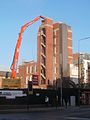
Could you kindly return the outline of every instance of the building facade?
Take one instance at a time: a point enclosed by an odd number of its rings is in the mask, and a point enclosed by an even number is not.
[[[78,83],[78,66],[74,65],[75,64],[70,64],[70,80],[74,82],[76,86]]]
[[[39,78],[39,85],[44,86],[45,84],[45,86],[49,85],[53,85],[55,81],[61,77],[61,68],[62,66],[62,71],[63,77],[69,77],[70,75],[69,65],[72,64],[73,57],[72,52],[72,32],[71,27],[63,23],[54,23],[52,19],[48,18],[44,19],[46,20],[43,20],[38,32],[38,41],[37,58],[38,56],[37,62]]]
[[[50,84],[52,84],[53,74],[53,61],[52,63],[53,59],[53,20],[46,18],[48,19],[43,20],[42,23],[42,24],[39,29],[38,34],[38,40],[37,59],[38,68],[39,80],[39,85],[43,86],[44,87],[48,84],[52,83]]]
[[[19,66],[18,71],[21,78],[22,76],[22,80],[23,84],[22,82],[23,88],[27,88],[28,86],[28,81],[32,81],[32,75],[35,74],[33,75],[38,75],[37,72],[37,63],[33,61],[29,61],[31,62],[24,62]]]
[[[79,68],[78,70],[79,70],[78,74],[80,75],[78,75],[80,78],[80,84],[85,84],[90,83],[90,54],[84,53],[79,53],[81,54],[76,53],[74,54],[73,55],[73,64]],[[79,62],[78,60],[79,58]]]
[[[87,60],[83,59],[81,65],[80,69],[81,67],[81,73],[80,71],[81,75],[80,74],[81,81],[79,81],[83,84],[84,83],[85,84],[90,83],[90,60]]]

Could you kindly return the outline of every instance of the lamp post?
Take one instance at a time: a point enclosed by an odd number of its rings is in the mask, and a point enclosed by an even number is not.
[[[78,42],[78,54],[80,51],[80,42],[87,39],[90,39],[90,37],[84,37],[86,38],[79,39]]]
[[[61,90],[60,91],[61,97],[60,102],[61,100],[61,108],[62,106],[62,95],[63,97],[62,91],[62,87],[63,89],[62,84],[63,74],[62,69],[62,65],[60,66],[61,68],[61,77],[60,81],[61,79],[60,86]]]
[[[79,39],[78,42],[78,86],[79,84],[78,89],[79,89],[78,94],[78,103],[80,107],[80,42],[84,40],[90,39],[90,37],[84,37],[86,38]]]

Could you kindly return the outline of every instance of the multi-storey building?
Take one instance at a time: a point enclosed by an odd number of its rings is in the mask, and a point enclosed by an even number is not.
[[[79,70],[78,68],[79,72],[77,73],[80,75],[78,75],[80,78],[80,83],[83,84],[90,83],[90,68],[89,70],[90,66],[90,54],[84,53],[79,53],[81,54],[76,53],[74,54],[73,55],[73,64],[77,66],[78,66]]]
[[[83,59],[80,66],[80,79],[81,77],[80,81],[82,85],[84,82],[84,84],[89,83],[90,83],[90,60]]]
[[[51,83],[52,85],[53,75],[53,22],[52,20],[47,18],[48,19],[43,20],[42,23],[42,24],[39,29],[38,36],[38,50],[37,48],[38,53],[37,57],[38,63],[37,61],[38,67],[39,81],[39,85],[44,85],[49,84]]]
[[[31,62],[23,62],[23,64],[19,66],[18,70],[19,74],[22,78],[22,82],[24,82],[22,84],[23,88],[27,88],[28,84],[28,81],[32,81],[32,77],[33,73],[35,75],[37,75],[37,63],[33,61],[29,61]]]
[[[39,81],[39,85],[45,85],[47,86],[48,84],[51,85],[59,78],[60,78],[61,74],[61,68],[62,66],[62,71],[63,77],[69,77],[70,75],[69,66],[72,62],[73,57],[72,56],[72,32],[71,27],[63,23],[53,23],[53,20],[46,18],[47,19],[43,20],[38,32],[38,50],[37,48],[38,53],[37,58],[38,56],[37,63],[38,67]]]

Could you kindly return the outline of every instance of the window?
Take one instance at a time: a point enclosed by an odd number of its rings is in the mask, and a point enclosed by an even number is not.
[[[46,30],[47,29],[43,28],[42,29],[43,34],[46,34]]]
[[[37,70],[37,66],[35,64],[35,70],[34,68],[36,74]]]
[[[32,66],[30,66],[30,73],[32,73]]]
[[[32,75],[30,75],[29,81],[32,81]]]
[[[46,44],[46,40],[45,36],[42,36],[42,42],[45,46]]]
[[[44,67],[42,65],[41,72],[43,75],[44,76],[46,76],[46,72]]]
[[[41,49],[42,52],[45,56],[46,54],[45,47],[42,46]]]
[[[29,80],[29,76],[26,76],[26,85],[27,85]]]
[[[56,66],[54,70],[55,71],[55,75],[57,71],[56,70]]]
[[[34,67],[32,65],[32,73],[34,73]]]
[[[56,65],[56,57],[54,57],[54,62]]]
[[[42,63],[45,67],[46,64],[45,59],[42,55],[41,60]]]
[[[26,74],[30,73],[29,72],[28,65],[26,68]]]
[[[56,45],[56,38],[54,38],[54,45]]]
[[[54,52],[56,55],[56,47],[54,47]]]

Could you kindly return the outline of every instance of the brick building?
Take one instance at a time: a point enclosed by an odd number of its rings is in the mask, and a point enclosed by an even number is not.
[[[33,73],[35,75],[37,75],[37,63],[33,61],[29,61],[31,62],[23,62],[23,64],[19,66],[18,71],[19,71],[19,75],[23,78],[22,79],[23,84],[22,82],[23,88],[27,88],[28,84],[28,81],[32,81],[32,77]]]
[[[38,56],[37,63],[38,67],[39,81],[39,85],[44,86],[44,87],[48,85],[53,85],[53,84],[56,80],[56,79],[60,78],[60,70],[62,65],[63,77],[67,77],[70,76],[69,67],[70,69],[69,65],[72,64],[73,57],[72,54],[72,32],[71,27],[63,23],[54,23],[52,19],[48,18],[44,19],[46,20],[43,20],[38,32],[38,47],[37,52],[38,50],[37,58]]]
[[[37,59],[38,68],[39,80],[39,85],[41,85],[45,87],[44,85],[52,83],[53,75],[53,61],[52,63],[53,57],[53,20],[46,18],[48,19],[43,20],[42,23],[42,24],[39,29],[38,36],[38,47],[37,52],[38,50]]]

